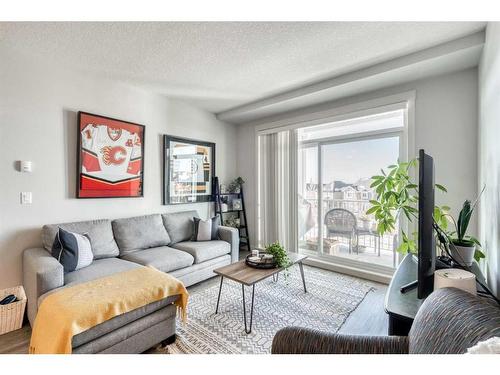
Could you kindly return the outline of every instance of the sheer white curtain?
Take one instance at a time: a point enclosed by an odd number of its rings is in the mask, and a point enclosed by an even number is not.
[[[268,244],[278,241],[289,251],[296,252],[296,211],[295,207],[296,183],[297,136],[294,129],[275,133],[258,135],[258,212],[258,247],[264,247]]]

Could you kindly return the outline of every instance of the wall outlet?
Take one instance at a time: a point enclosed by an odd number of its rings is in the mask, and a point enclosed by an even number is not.
[[[20,196],[21,204],[25,205],[32,204],[32,192],[21,192]]]

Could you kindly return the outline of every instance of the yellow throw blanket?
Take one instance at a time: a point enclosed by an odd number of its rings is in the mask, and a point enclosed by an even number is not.
[[[47,296],[42,302],[35,320],[30,343],[30,353],[39,354],[70,354],[72,350],[72,337],[110,319],[146,305],[174,295],[180,295],[179,299],[175,302],[184,321],[187,316],[187,309],[188,293],[182,282],[167,274],[150,267],[140,267],[138,268],[62,289]]]

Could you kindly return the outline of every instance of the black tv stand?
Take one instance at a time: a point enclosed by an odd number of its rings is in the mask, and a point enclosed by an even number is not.
[[[436,270],[443,269],[451,268],[452,266],[450,262],[449,263],[448,258],[440,257],[439,256],[436,260],[435,267]],[[405,293],[418,287],[418,280],[416,280],[411,282],[400,287],[400,291],[401,293]]]

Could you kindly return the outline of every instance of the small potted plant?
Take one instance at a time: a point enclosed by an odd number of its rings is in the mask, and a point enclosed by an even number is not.
[[[265,251],[266,249],[267,254],[272,255],[275,263],[279,267],[287,268],[290,264],[289,258],[287,253],[283,246],[278,242],[276,242],[266,246]]]
[[[228,204],[229,203],[228,198],[229,197],[225,196],[220,198],[220,208],[222,212],[227,212],[229,207]]]
[[[461,266],[471,266],[475,258],[476,262],[485,257],[484,253],[480,250],[481,246],[480,242],[474,237],[470,235],[467,235],[467,231],[471,217],[477,204],[478,198],[473,204],[468,200],[465,201],[461,210],[457,222],[452,218],[456,231],[449,234],[449,247],[451,255]]]
[[[244,183],[245,181],[240,177],[238,177],[230,183],[228,187],[229,192],[232,193],[240,193],[241,191],[241,187]]]
[[[239,228],[240,226],[240,219],[236,217],[228,217],[224,222],[224,226],[232,227],[235,228]]]

